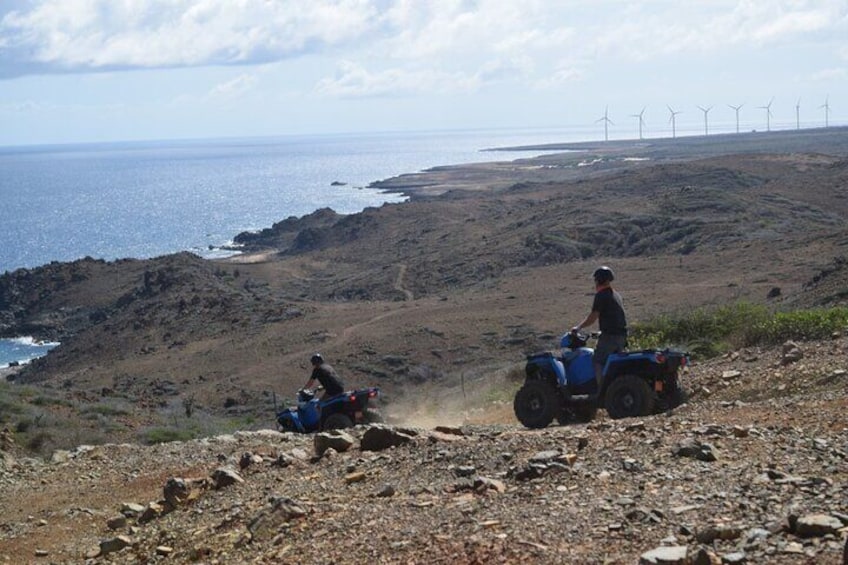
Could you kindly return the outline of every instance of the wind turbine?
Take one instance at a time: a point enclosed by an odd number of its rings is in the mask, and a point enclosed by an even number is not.
[[[767,131],[770,131],[770,119],[773,115],[770,109],[774,99],[773,96],[770,101],[767,105],[759,107],[758,108],[767,110],[766,111],[767,123]]]
[[[669,106],[667,106],[670,113],[670,122],[672,125],[673,134],[673,138],[676,138],[676,115],[680,113],[682,113],[682,111],[675,111]]]
[[[644,106],[640,113],[631,115],[631,117],[634,117],[638,118],[639,138],[641,141],[643,138],[643,132],[642,134],[644,122],[643,116],[646,109]]]
[[[829,96],[826,99],[825,104],[819,107],[825,109],[825,128],[829,127]]]
[[[743,104],[737,105],[739,106],[727,105],[731,108],[734,109],[736,117],[736,132],[738,135],[739,131],[739,113],[740,109],[745,105]]]
[[[700,106],[696,106],[704,113],[705,135],[705,136],[708,135],[708,112],[712,109],[712,105],[708,108],[704,108]]]
[[[800,98],[798,98],[795,108],[796,110],[796,130],[800,130]]]
[[[603,121],[604,123],[604,130],[605,136],[604,141],[608,141],[608,128],[609,124],[615,125],[608,117],[608,107],[609,106],[605,107],[605,111],[604,116],[595,121],[597,122],[595,123]]]

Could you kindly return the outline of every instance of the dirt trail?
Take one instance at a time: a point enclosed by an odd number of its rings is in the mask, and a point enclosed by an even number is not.
[[[411,291],[404,287],[404,281],[407,269],[407,265],[402,263],[398,264],[399,269],[397,277],[393,288],[398,291],[403,293],[407,301],[411,301],[414,300],[414,296]]]

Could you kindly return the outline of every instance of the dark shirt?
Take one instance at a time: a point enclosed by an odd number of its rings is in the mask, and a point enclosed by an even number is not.
[[[312,373],[311,378],[319,381],[321,385],[324,389],[327,396],[334,396],[344,393],[344,385],[332,366],[327,363],[324,363],[314,368]]]
[[[627,329],[626,316],[621,297],[619,293],[608,287],[596,292],[593,303],[592,310],[599,312],[599,329],[604,334],[627,336]]]

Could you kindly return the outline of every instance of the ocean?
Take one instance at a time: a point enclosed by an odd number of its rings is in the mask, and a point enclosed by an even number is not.
[[[489,152],[484,149],[586,140],[586,130],[548,129],[481,130],[298,136],[256,138],[0,147],[0,201],[4,205],[0,227],[0,273],[88,256],[110,260],[121,258],[147,258],[185,250],[212,258],[240,232],[265,228],[290,216],[301,216],[326,206],[340,213],[355,213],[367,207],[400,201],[402,197],[366,187],[372,182],[441,165],[513,159],[540,154],[544,152]],[[26,362],[44,353],[55,344],[39,344],[23,335],[16,339],[0,339],[0,368],[13,361]]]

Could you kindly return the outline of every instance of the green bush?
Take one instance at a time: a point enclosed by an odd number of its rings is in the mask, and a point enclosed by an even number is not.
[[[100,403],[91,405],[85,407],[80,410],[80,415],[120,416],[129,415],[131,412],[127,408],[110,403],[104,403]]]
[[[45,449],[45,448],[52,438],[51,434],[45,431],[39,431],[28,438],[25,444],[27,449],[33,452],[40,452]]]
[[[808,340],[827,338],[836,331],[844,330],[848,325],[848,308],[842,307],[787,311],[772,311],[765,306],[746,303],[710,308],[699,308],[678,316],[664,315],[645,322],[633,324],[629,344],[632,349],[674,346],[686,349],[696,357],[709,358],[739,347],[780,344],[789,339]]]
[[[30,400],[30,403],[35,406],[45,407],[46,406],[61,406],[70,407],[75,406],[73,402],[69,400],[47,395],[37,395]]]
[[[745,345],[753,345],[761,343],[778,343],[787,339],[808,340],[822,339],[848,327],[848,308],[820,308],[818,309],[776,313],[770,318],[751,325],[745,335]]]
[[[145,430],[141,435],[142,442],[149,445],[179,441],[187,441],[195,438],[195,434],[192,430],[184,429],[180,429],[172,427],[156,427]]]

